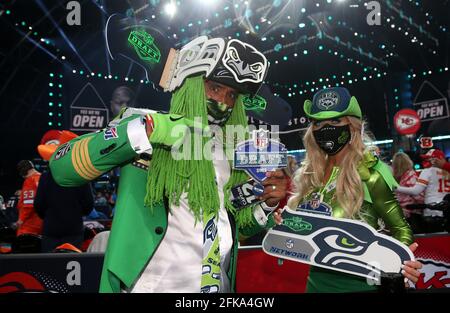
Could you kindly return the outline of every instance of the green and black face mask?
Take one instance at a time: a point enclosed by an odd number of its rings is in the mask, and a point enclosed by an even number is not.
[[[317,144],[318,144],[321,149],[329,155],[334,155],[344,148],[347,143],[349,142],[351,137],[349,125],[337,126],[333,126],[326,123],[323,127],[317,130],[313,131],[313,135]]]
[[[209,98],[208,97],[207,102],[208,122],[211,124],[215,124],[221,126],[223,126],[229,118],[231,114],[233,109],[232,107],[228,107],[225,103],[219,102],[213,99]]]

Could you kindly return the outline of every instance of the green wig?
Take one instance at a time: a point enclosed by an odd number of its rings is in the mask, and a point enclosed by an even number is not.
[[[219,194],[215,180],[215,171],[211,160],[204,158],[174,159],[170,150],[165,147],[154,145],[152,159],[149,167],[147,183],[147,192],[144,203],[151,208],[157,203],[161,203],[166,196],[170,204],[179,205],[182,194],[186,193],[189,206],[197,221],[201,219],[201,212],[218,213],[220,206]],[[185,83],[171,96],[170,113],[176,113],[192,120],[200,117],[202,124],[208,125],[206,98],[203,75],[186,79]],[[239,96],[236,102],[230,117],[224,126],[225,137],[228,139],[223,141],[236,143],[244,138],[248,138],[248,124],[242,101],[242,96]],[[243,171],[233,169],[230,178],[224,187],[224,201],[226,209],[234,215],[239,226],[252,225],[252,211],[251,207],[241,210],[237,212],[229,200],[231,187],[247,180],[249,176]],[[245,134],[226,134],[226,125],[240,126],[245,129]],[[210,138],[209,138],[202,136],[202,148]],[[240,138],[229,138],[235,135]],[[224,151],[231,147],[227,146]],[[193,154],[199,151],[192,151]],[[195,145],[191,145],[194,150]]]

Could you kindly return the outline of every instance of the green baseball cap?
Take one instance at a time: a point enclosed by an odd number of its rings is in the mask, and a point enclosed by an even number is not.
[[[323,120],[342,117],[343,116],[353,116],[361,119],[362,115],[360,107],[356,98],[350,95],[349,91],[345,88],[341,87],[334,87],[320,90],[314,95],[313,100],[306,100],[304,103],[304,110],[306,114],[310,119]]]

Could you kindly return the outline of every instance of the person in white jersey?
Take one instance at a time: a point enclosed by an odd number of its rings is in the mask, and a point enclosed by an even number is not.
[[[415,185],[411,187],[404,187],[400,186],[396,188],[395,192],[411,195],[418,195],[423,191],[425,191],[424,204],[436,204],[442,202],[444,198],[450,191],[450,173],[431,164],[430,159],[445,159],[444,153],[438,149],[431,149],[426,154],[421,156],[424,160],[423,164],[425,168],[420,174]],[[434,210],[426,208],[423,213],[423,216],[439,217],[443,217],[443,212],[439,210]]]

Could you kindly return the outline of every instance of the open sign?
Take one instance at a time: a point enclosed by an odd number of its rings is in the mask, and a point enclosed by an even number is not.
[[[444,118],[446,118],[450,115],[448,113],[447,100],[444,98],[438,99],[425,102],[417,103],[414,104],[415,107],[419,116],[422,121],[426,121]]]

